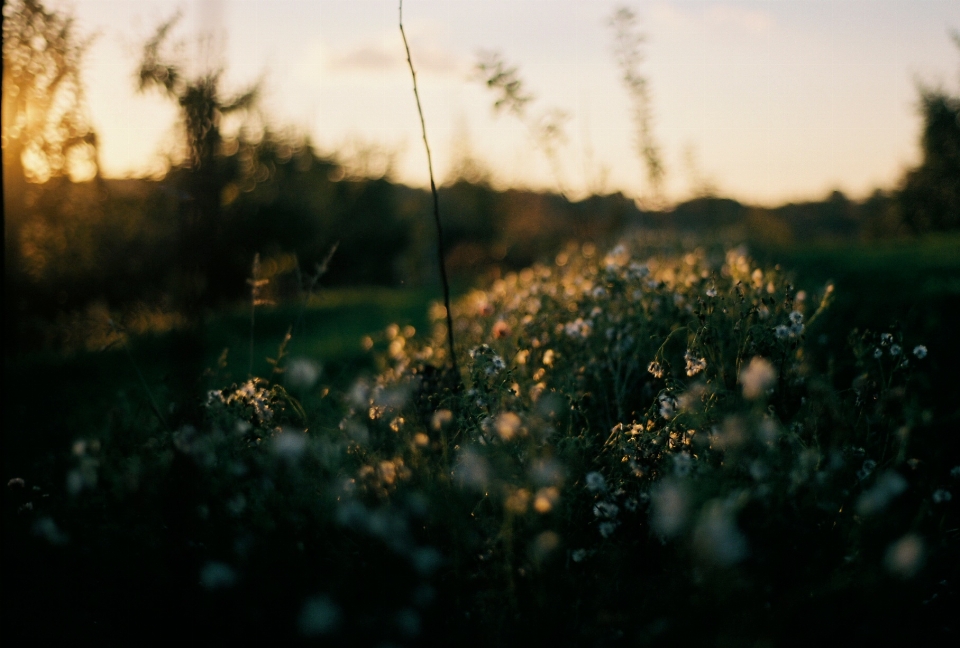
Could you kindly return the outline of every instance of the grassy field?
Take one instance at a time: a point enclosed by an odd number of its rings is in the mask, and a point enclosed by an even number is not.
[[[119,345],[100,352],[83,351],[67,355],[50,352],[29,354],[4,361],[5,382],[8,386],[4,420],[4,474],[48,483],[62,470],[62,459],[76,438],[100,437],[108,430],[111,416],[120,408],[153,417],[147,392],[139,377],[138,370],[157,403],[169,403],[172,392],[183,393],[176,381],[183,379],[196,394],[203,388],[221,387],[246,379],[252,363],[252,375],[270,377],[274,368],[266,359],[275,358],[288,330],[294,330],[286,349],[287,357],[308,357],[322,364],[324,382],[338,388],[346,385],[359,374],[374,369],[373,357],[361,344],[365,336],[379,336],[389,324],[410,325],[422,331],[426,324],[429,303],[436,297],[428,291],[374,288],[328,289],[313,298],[309,306],[291,305],[259,307],[255,313],[251,364],[251,326],[249,305],[211,315],[201,333],[200,355],[184,358],[195,351],[196,340],[184,342],[177,333],[134,338],[129,345],[129,353]]]
[[[775,300],[761,282],[747,289],[777,313],[751,330],[764,332],[769,350],[785,349],[814,368],[809,388],[795,373],[778,387],[791,397],[743,401],[737,379],[717,381],[718,407],[733,408],[722,422],[755,420],[760,431],[775,406],[794,445],[759,443],[741,457],[732,449],[727,457],[750,467],[738,473],[710,463],[706,432],[699,436],[698,477],[684,477],[686,451],[669,455],[653,428],[610,453],[609,422],[600,382],[585,391],[584,366],[609,361],[608,337],[578,334],[607,316],[592,304],[609,303],[613,313],[635,313],[636,292],[590,291],[576,313],[543,294],[542,330],[558,351],[556,365],[537,344],[524,351],[537,359],[501,379],[495,367],[521,339],[498,339],[503,358],[481,344],[498,312],[464,316],[478,324],[463,342],[463,366],[473,386],[458,405],[430,403],[444,392],[414,395],[402,418],[373,414],[405,378],[376,354],[387,348],[386,326],[414,327],[400,335],[431,343],[427,312],[437,295],[428,290],[344,289],[323,291],[307,305],[258,306],[251,331],[249,305],[217,312],[196,331],[141,336],[99,352],[25,354],[5,361],[4,479],[22,478],[21,493],[9,486],[5,503],[5,565],[16,590],[11,637],[123,641],[163,618],[172,634],[194,625],[219,638],[263,631],[265,639],[334,632],[341,613],[346,620],[338,645],[378,644],[377,619],[388,620],[401,644],[414,645],[422,619],[425,636],[522,643],[546,628],[574,643],[597,646],[625,628],[631,641],[667,644],[717,635],[734,644],[786,636],[809,615],[856,638],[880,637],[895,612],[922,624],[921,635],[940,638],[946,602],[918,608],[934,591],[951,597],[956,567],[955,517],[943,503],[960,449],[960,413],[954,393],[960,353],[955,327],[960,304],[960,236],[944,236],[886,244],[806,247],[756,251],[761,266],[780,264],[797,287],[815,294],[832,281],[837,297],[815,325],[808,320],[804,340],[783,341],[771,325],[795,315],[780,277]],[[292,329],[283,362],[305,357],[323,366],[320,382],[303,399],[310,428],[305,446],[286,448],[267,432],[253,444],[237,442],[237,409],[196,416],[188,410],[209,390],[272,374],[280,345]],[[680,284],[637,329],[674,343],[632,354],[644,389],[621,396],[629,403],[659,402],[660,413],[627,410],[616,418],[671,424],[670,399],[657,401],[651,357],[678,368],[661,395],[692,393],[701,378],[681,373],[686,343],[674,332],[696,330],[696,299],[725,299],[708,317],[723,340],[739,336],[737,289],[729,285],[710,298],[709,282]],[[890,415],[853,403],[856,380],[906,356],[853,356],[849,331],[891,332],[908,352],[920,344],[929,349],[921,370],[901,384],[873,382]],[[689,540],[657,538],[644,519],[647,503],[680,486],[703,507]],[[450,481],[482,453],[511,476],[481,495]],[[516,395],[533,393],[548,363],[559,394],[578,394],[568,409],[551,395],[525,411]],[[641,479],[623,472],[635,439],[649,439],[643,456],[662,456]],[[924,551],[932,568],[917,578],[890,557],[892,549]],[[912,454],[887,454],[891,431],[909,413]],[[833,449],[799,435],[809,420],[847,438]],[[440,412],[462,423],[458,445],[448,448],[435,439]],[[361,375],[384,379],[382,395],[341,398]],[[906,489],[910,491],[873,518],[865,513],[884,488]],[[84,465],[100,471],[100,483],[69,495],[71,478],[84,480]],[[679,624],[678,601],[710,622]],[[797,490],[811,457],[819,457],[818,478]],[[521,312],[504,308],[507,328],[521,331]],[[393,526],[409,519],[411,535],[401,543]],[[544,466],[567,470],[554,487]],[[40,627],[46,610],[56,610],[58,623]],[[699,551],[716,540],[720,549],[705,560]],[[470,439],[490,427],[502,438]],[[649,525],[667,527],[654,507]],[[195,420],[217,431],[188,431]],[[846,624],[849,614],[866,619],[858,627]],[[708,373],[726,366],[711,355]],[[305,452],[299,465],[283,453]],[[583,616],[567,617],[566,607],[583,609]]]
[[[111,411],[120,406],[139,408],[148,416],[148,400],[133,363],[139,368],[156,399],[165,400],[177,380],[190,379],[195,386],[219,387],[246,379],[252,364],[252,375],[268,377],[274,368],[266,359],[276,357],[287,330],[294,330],[286,349],[287,357],[307,357],[323,364],[323,382],[334,388],[346,388],[358,374],[374,370],[374,357],[361,346],[363,337],[380,335],[392,322],[426,332],[428,305],[439,296],[425,289],[348,288],[323,290],[305,307],[297,304],[258,308],[255,315],[251,364],[251,327],[249,305],[211,315],[202,333],[202,355],[184,363],[175,334],[139,337],[130,343],[131,357],[121,348],[61,355],[49,351],[6,360],[7,405],[4,409],[4,469],[6,476],[52,477],[57,455],[65,453],[74,439],[99,435],[105,428]],[[870,244],[840,244],[756,250],[758,261],[795,273],[798,288],[816,292],[828,281],[836,285],[836,299],[827,313],[825,330],[846,331],[856,327],[879,330],[898,323],[910,338],[929,347],[931,402],[937,403],[937,419],[957,420],[959,409],[951,397],[953,370],[960,365],[960,338],[955,327],[960,318],[960,235],[943,235],[911,240]],[[841,363],[849,356],[845,333],[823,341],[823,355]]]

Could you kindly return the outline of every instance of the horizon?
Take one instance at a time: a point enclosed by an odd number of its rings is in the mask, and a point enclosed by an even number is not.
[[[703,0],[625,4],[635,10],[646,38],[642,70],[650,82],[654,136],[660,144],[666,170],[664,197],[668,203],[682,202],[712,188],[714,194],[757,206],[821,200],[837,189],[855,201],[893,187],[906,169],[919,161],[918,84],[956,91],[960,56],[948,33],[960,26],[960,14],[943,0],[871,2],[714,2]],[[69,5],[81,34],[99,33],[84,62],[87,103],[100,140],[101,169],[105,178],[159,174],[172,147],[176,107],[156,94],[136,95],[133,77],[144,41],[179,8],[184,14],[173,36],[194,51],[202,34],[216,44],[202,56],[222,60],[227,93],[264,78],[262,111],[271,129],[292,129],[309,138],[319,153],[349,160],[371,154],[375,172],[393,163],[389,178],[415,188],[428,186],[414,102],[393,0],[255,3],[197,0],[186,5],[165,0],[125,3],[114,0],[82,0]],[[556,191],[559,184],[518,120],[492,114],[493,95],[469,76],[479,50],[496,51],[520,72],[536,114],[555,108],[567,112],[566,144],[559,149],[561,180],[571,198],[618,191],[635,198],[651,195],[634,148],[629,102],[612,55],[612,32],[606,23],[620,2],[410,2],[404,5],[404,21],[417,74],[438,182],[446,181],[459,158],[471,157],[488,170],[493,187]]]

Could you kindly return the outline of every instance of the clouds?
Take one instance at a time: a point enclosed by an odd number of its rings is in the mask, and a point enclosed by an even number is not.
[[[753,9],[728,3],[661,3],[654,4],[650,11],[653,20],[667,28],[681,31],[700,30],[714,30],[721,29],[743,34],[767,34],[775,29],[775,21],[772,15],[765,10]]]
[[[323,74],[332,76],[343,75],[391,75],[399,72],[407,73],[406,55],[398,32],[392,32],[346,43],[322,44],[316,41],[307,46],[298,65],[298,76],[303,79],[318,78]],[[469,62],[465,56],[449,47],[435,31],[420,30],[409,36],[412,56],[418,75],[464,76],[469,67]]]

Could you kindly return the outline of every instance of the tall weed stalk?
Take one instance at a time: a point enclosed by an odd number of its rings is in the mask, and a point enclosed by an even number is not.
[[[437,233],[437,251],[443,290],[444,304],[446,312],[447,336],[452,371],[458,385],[459,381],[459,370],[456,358],[454,340],[453,322],[451,309],[449,285],[446,269],[445,256],[443,248],[443,237],[439,206],[438,192],[435,181],[432,164],[432,156],[427,137],[425,122],[419,96],[415,70],[402,22],[402,0],[399,0],[399,26],[413,83],[413,90],[416,102],[427,158],[431,190],[433,201],[433,210]]]

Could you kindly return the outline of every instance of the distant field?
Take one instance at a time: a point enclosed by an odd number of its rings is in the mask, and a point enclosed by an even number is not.
[[[837,298],[819,330],[837,332],[824,341],[824,357],[846,358],[846,332],[855,327],[882,328],[899,321],[908,339],[929,346],[929,386],[939,404],[938,419],[956,419],[958,408],[951,394],[955,369],[960,363],[960,336],[956,335],[960,312],[960,236],[948,235],[891,243],[797,247],[755,251],[760,260],[795,271],[799,288],[819,291],[827,280],[835,282]],[[56,475],[57,457],[65,453],[74,438],[98,436],[107,432],[111,413],[118,407],[138,409],[150,417],[148,401],[131,362],[122,349],[115,348],[98,353],[83,352],[64,357],[48,352],[5,361],[4,474],[39,477]],[[351,288],[323,290],[304,310],[299,304],[257,308],[254,325],[252,363],[254,375],[269,376],[272,369],[266,358],[274,358],[289,327],[294,331],[286,350],[288,357],[307,357],[323,364],[323,381],[336,389],[348,385],[359,373],[373,369],[373,357],[362,349],[362,337],[380,334],[389,323],[412,326],[424,333],[429,304],[440,296],[436,290],[418,289]],[[221,386],[246,378],[251,364],[249,307],[240,306],[214,316],[207,324],[200,343],[202,359],[183,363],[182,343],[175,334],[141,337],[130,345],[132,356],[158,401],[176,391],[178,381],[195,381],[195,388]],[[226,364],[220,367],[217,361],[226,350]]]
[[[67,355],[44,352],[6,360],[3,373],[7,388],[4,412],[4,474],[30,477],[53,476],[59,456],[66,453],[74,439],[105,434],[113,411],[119,407],[135,408],[150,417],[149,404],[133,364],[121,347],[99,352],[83,352]],[[363,371],[373,369],[372,356],[362,349],[362,337],[380,334],[390,322],[422,329],[426,326],[428,305],[439,296],[423,289],[352,288],[324,290],[304,310],[299,304],[257,308],[253,332],[253,374],[268,377],[272,369],[266,358],[275,358],[288,328],[296,327],[287,348],[288,357],[306,356],[323,364],[323,381],[341,386]],[[239,307],[212,317],[203,331],[202,358],[183,361],[182,343],[177,334],[139,337],[130,344],[131,355],[157,400],[162,402],[179,380],[195,380],[197,386],[222,386],[248,377],[251,333],[249,307]],[[226,350],[226,365],[220,368],[217,361]]]

